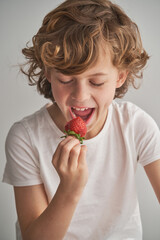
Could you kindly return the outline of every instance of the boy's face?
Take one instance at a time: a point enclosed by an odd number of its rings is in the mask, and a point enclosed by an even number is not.
[[[60,121],[65,125],[66,121],[70,120],[76,116],[80,116],[86,122],[87,126],[87,133],[86,138],[90,138],[96,136],[102,128],[104,124],[108,112],[108,108],[112,101],[114,97],[116,88],[118,88],[122,86],[127,76],[126,70],[119,72],[117,68],[112,65],[110,53],[105,51],[101,49],[98,60],[95,65],[83,73],[78,75],[70,76],[66,76],[54,69],[46,76],[51,84],[53,96],[59,108],[62,112]]]

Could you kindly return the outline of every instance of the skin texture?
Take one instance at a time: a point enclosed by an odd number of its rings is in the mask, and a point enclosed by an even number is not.
[[[60,181],[57,191],[50,203],[48,201],[43,184],[34,186],[24,187],[14,187],[17,211],[21,229],[24,240],[33,240],[37,239],[42,240],[58,240],[63,239],[68,228],[73,215],[88,179],[88,170],[86,162],[86,146],[81,146],[78,140],[70,136],[61,141],[53,154],[52,163],[59,175]],[[66,122],[72,119],[69,109],[72,107],[91,107],[95,109],[94,113],[91,120],[87,126],[88,131],[86,137],[88,139],[97,135],[102,128],[107,117],[107,110],[114,97],[115,89],[123,84],[126,78],[127,74],[126,70],[120,71],[112,65],[111,58],[108,52],[101,51],[97,64],[80,75],[73,76],[71,77],[63,75],[54,69],[51,71],[46,73],[48,80],[51,83],[53,95],[55,99],[56,103],[49,106],[48,111],[56,125],[63,131]],[[147,174],[159,201],[160,201],[160,160],[157,161],[146,166],[145,170]],[[94,85],[96,84],[101,84],[98,86]]]
[[[79,75],[71,76],[67,76],[62,74],[54,69],[47,73],[48,80],[51,84],[52,90],[53,95],[57,105],[52,106],[49,110],[50,113],[53,118],[53,120],[62,131],[64,131],[64,124],[72,119],[69,109],[72,107],[77,107],[81,108],[85,107],[94,108],[95,110],[93,116],[91,120],[87,125],[87,132],[86,139],[92,138],[98,134],[102,128],[106,119],[107,115],[107,110],[112,101],[114,97],[116,88],[120,88],[126,79],[127,75],[127,70],[120,71],[112,65],[111,58],[109,51],[104,51],[103,48],[100,51],[99,58],[96,64],[89,69],[85,72]],[[56,110],[56,116],[52,113]],[[97,86],[94,84],[101,84],[103,85]]]
[[[144,168],[147,175],[149,179],[155,193],[160,204],[160,159],[156,161],[145,166]]]
[[[86,146],[80,146],[79,142],[76,138],[68,137],[62,141],[58,146],[53,156],[52,162],[59,175],[60,179],[60,183],[56,192],[56,193],[50,203],[48,203],[43,184],[34,186],[24,187],[15,187],[15,196],[18,216],[23,237],[24,240],[41,239],[48,240],[53,239],[58,240],[63,238],[68,228],[74,212],[76,207],[84,188],[88,178],[88,171],[85,159],[86,153]]]

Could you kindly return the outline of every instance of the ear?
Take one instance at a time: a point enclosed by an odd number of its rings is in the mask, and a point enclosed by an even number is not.
[[[124,83],[125,82],[128,75],[128,71],[126,70],[121,70],[120,72],[119,70],[118,78],[116,86],[116,88],[120,88]]]

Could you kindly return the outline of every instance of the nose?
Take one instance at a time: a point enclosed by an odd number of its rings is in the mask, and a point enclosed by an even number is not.
[[[90,95],[89,90],[87,86],[83,81],[79,81],[79,82],[77,81],[74,86],[72,90],[71,97],[74,100],[79,103],[83,103],[87,101],[89,99]]]

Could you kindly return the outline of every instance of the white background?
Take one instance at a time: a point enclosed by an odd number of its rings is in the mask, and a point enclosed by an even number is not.
[[[27,86],[27,79],[19,72],[18,63],[22,63],[24,59],[20,51],[38,30],[45,15],[62,1],[58,0],[36,0],[32,1],[18,0],[0,0],[0,127],[0,178],[2,179],[5,163],[5,157],[4,146],[7,133],[11,125],[16,121],[29,114],[34,112],[47,102],[42,96],[38,95],[35,88]],[[130,90],[125,97],[125,100],[129,100],[138,105],[150,114],[156,121],[160,128],[160,38],[160,0],[115,0],[129,15],[139,26],[145,48],[151,57],[145,72],[142,87],[138,90]],[[142,167],[138,167],[137,176],[137,185],[144,232],[144,240],[160,240],[160,214],[159,205],[154,193]],[[0,240],[15,240],[15,228],[16,214],[12,187],[0,182]]]

